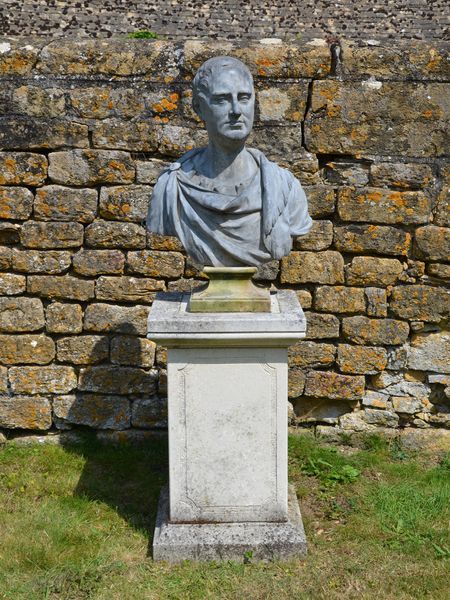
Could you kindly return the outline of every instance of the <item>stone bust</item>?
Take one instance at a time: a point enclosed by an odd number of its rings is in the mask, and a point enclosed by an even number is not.
[[[268,160],[262,152],[246,147],[246,141],[252,130],[254,116],[255,94],[252,75],[244,63],[234,58],[223,56],[210,59],[202,64],[193,80],[193,108],[206,125],[209,146],[190,150],[160,175],[153,192],[147,221],[148,229],[158,234],[175,236],[179,238],[189,256],[199,265],[217,267],[257,266],[273,259],[280,259],[291,251],[293,237],[307,233],[313,224],[308,213],[306,196],[298,180],[287,170]]]

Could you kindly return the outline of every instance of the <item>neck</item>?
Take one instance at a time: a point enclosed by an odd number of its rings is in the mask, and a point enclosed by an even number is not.
[[[205,175],[211,178],[228,178],[233,179],[241,177],[245,174],[248,168],[248,154],[244,143],[238,145],[232,148],[224,148],[210,141],[206,151],[204,163],[205,171]]]

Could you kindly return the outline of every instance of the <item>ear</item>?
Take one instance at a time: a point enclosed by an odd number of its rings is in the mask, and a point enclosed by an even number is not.
[[[196,114],[198,115],[201,120],[204,120],[203,104],[204,100],[203,95],[199,94],[195,96],[197,97],[193,97],[192,104],[193,109]]]

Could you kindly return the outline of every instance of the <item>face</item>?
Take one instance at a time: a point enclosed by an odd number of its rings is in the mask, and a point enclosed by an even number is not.
[[[225,144],[235,141],[245,141],[252,129],[254,114],[254,92],[252,83],[247,74],[239,69],[227,68],[220,71],[215,71],[209,79],[209,93],[200,96],[199,115],[205,122],[209,137],[213,142]]]

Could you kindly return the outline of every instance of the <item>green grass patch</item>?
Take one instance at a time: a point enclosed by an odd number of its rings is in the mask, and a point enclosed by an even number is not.
[[[450,562],[449,524],[450,520],[450,456],[442,457],[440,462],[422,455],[408,454],[394,444],[377,437],[366,438],[365,449],[331,448],[308,436],[291,436],[289,447],[289,474],[300,499],[309,545],[309,554],[305,559],[283,563],[257,563],[248,552],[243,565],[231,562],[199,564],[186,562],[176,566],[153,562],[149,554],[159,492],[167,477],[167,451],[165,440],[154,440],[141,447],[101,445],[89,436],[81,444],[64,447],[46,445],[21,448],[10,445],[0,451],[0,598],[11,600],[71,599],[108,600],[136,600],[271,599],[359,599],[382,598],[439,600],[447,598]]]
[[[136,39],[158,39],[158,34],[154,32],[147,30],[138,30],[140,31],[131,32],[127,34],[128,39],[129,38]]]

